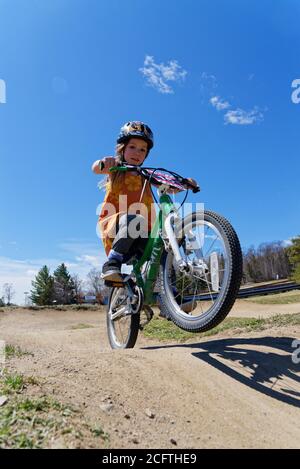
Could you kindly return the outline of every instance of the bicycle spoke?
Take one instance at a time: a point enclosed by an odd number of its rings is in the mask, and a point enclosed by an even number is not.
[[[210,247],[206,253],[204,257],[206,258],[208,254],[212,248],[218,238],[217,236],[212,243]]]
[[[115,296],[112,300],[110,307],[111,305],[111,309],[113,309],[114,308],[117,301],[119,297],[123,292],[121,291],[124,290],[120,288],[116,295]]]

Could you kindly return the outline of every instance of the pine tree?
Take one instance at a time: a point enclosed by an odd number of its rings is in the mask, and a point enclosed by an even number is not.
[[[72,278],[67,269],[66,265],[63,263],[57,267],[57,268],[54,272],[54,284],[55,298],[58,304],[68,304],[75,303],[75,287],[74,282]]]
[[[30,298],[34,304],[39,305],[51,305],[53,301],[54,297],[54,281],[52,277],[49,272],[49,268],[45,265],[38,273],[35,279],[32,283],[33,289],[31,290],[31,294]]]
[[[292,245],[287,248],[287,252],[288,254],[289,260],[292,266],[292,279],[296,282],[300,282],[300,236],[298,236],[292,239]]]

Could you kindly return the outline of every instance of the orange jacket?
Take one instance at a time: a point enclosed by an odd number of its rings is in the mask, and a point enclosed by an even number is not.
[[[108,255],[114,239],[116,235],[116,223],[119,216],[126,213],[131,214],[139,214],[145,217],[148,222],[148,232],[150,232],[153,226],[156,217],[155,206],[149,182],[142,176],[129,171],[119,172],[116,181],[112,184],[110,178],[106,186],[106,194],[101,209],[98,222],[106,254]]]

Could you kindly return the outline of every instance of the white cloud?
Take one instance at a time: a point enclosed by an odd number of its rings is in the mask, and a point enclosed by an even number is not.
[[[60,244],[59,247],[64,251],[69,253],[73,256],[74,260],[78,262],[82,262],[86,265],[90,265],[94,267],[100,268],[107,259],[101,240],[98,241],[98,243],[82,242],[75,240],[69,240]]]
[[[82,262],[87,263],[91,265],[96,268],[100,268],[101,264],[100,261],[99,256],[95,256],[85,255],[76,257],[77,262]]]
[[[210,102],[218,111],[227,109],[231,106],[229,102],[221,99],[219,96],[215,96],[210,99]]]
[[[26,261],[14,259],[9,258],[0,256],[0,297],[2,296],[3,292],[2,288],[5,283],[10,283],[12,284],[16,294],[13,296],[12,301],[18,304],[24,304],[24,292],[27,291],[29,292],[31,288],[31,282],[35,276],[38,271],[42,266],[35,263],[35,261]]]
[[[284,247],[287,247],[292,245],[292,240],[294,237],[290,238],[286,240],[282,240],[284,241],[282,242]]]
[[[224,115],[224,120],[225,124],[246,125],[251,125],[263,121],[264,116],[262,111],[256,106],[250,111],[243,110],[242,108],[238,108],[229,110],[228,109],[234,107],[231,103],[218,95],[214,94],[217,92],[213,89],[219,85],[215,76],[202,71],[201,78],[201,87],[202,91],[206,89],[210,92],[211,97],[209,100],[210,104],[218,111],[226,111]],[[253,73],[248,76],[248,80],[251,81],[254,77]],[[266,111],[267,107],[263,110]]]
[[[152,56],[146,55],[144,62],[144,67],[140,68],[139,70],[146,78],[148,84],[156,89],[160,92],[164,94],[170,94],[174,93],[173,88],[166,82],[178,82],[185,79],[187,72],[180,66],[176,60],[171,60],[165,65],[164,63],[156,64]]]
[[[246,125],[251,125],[255,123],[260,122],[263,120],[263,113],[256,107],[255,106],[252,110],[248,111],[239,108],[235,110],[233,110],[227,111],[224,117],[225,124]]]
[[[39,270],[40,269],[29,269],[26,271],[26,275],[29,277],[31,277],[36,276]]]
[[[229,110],[225,113],[224,118],[225,124],[242,125],[251,125],[262,121],[264,117],[262,112],[256,105],[252,110],[246,111],[240,108],[233,110]],[[214,96],[210,99],[210,103],[219,111],[224,111],[230,107],[233,107],[230,103],[219,96]]]
[[[42,258],[21,260],[0,256],[0,297],[3,295],[2,288],[4,283],[12,283],[16,293],[12,300],[15,304],[23,305],[25,298],[24,291],[30,292],[32,288],[31,282],[35,277],[39,270],[45,265],[49,267],[51,274],[63,261],[71,274],[78,274],[81,279],[84,280],[89,271],[93,268],[100,270],[107,258],[100,240],[98,243],[87,243],[76,240],[71,240],[61,244],[59,247],[62,252],[57,258]]]

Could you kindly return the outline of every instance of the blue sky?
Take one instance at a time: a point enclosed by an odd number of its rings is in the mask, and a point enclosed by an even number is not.
[[[13,282],[16,292],[15,301],[21,303],[37,271],[46,263],[51,269],[65,261],[71,272],[84,277],[92,267],[100,268],[105,257],[102,245],[96,234],[96,209],[105,194],[97,189],[99,178],[91,172],[91,165],[97,158],[113,154],[116,137],[122,124],[129,120],[143,120],[151,126],[155,135],[155,146],[146,162],[152,166],[159,165],[197,179],[203,191],[189,199],[226,216],[235,227],[244,248],[272,240],[287,240],[299,233],[299,155],[300,104],[292,102],[292,81],[300,78],[300,3],[296,0],[241,1],[237,0],[186,0],[182,2],[149,0],[0,0],[0,165],[1,170],[0,293],[5,282]]]

